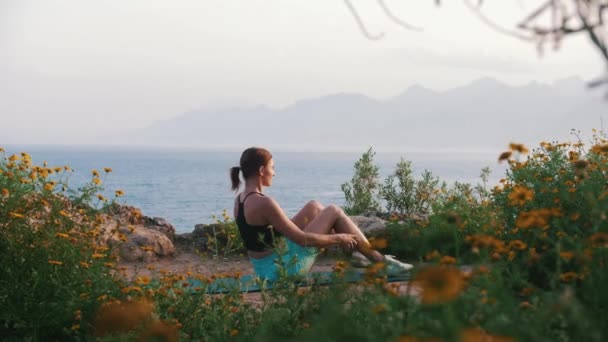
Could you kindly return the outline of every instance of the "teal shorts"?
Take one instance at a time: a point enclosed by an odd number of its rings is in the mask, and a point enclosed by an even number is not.
[[[286,238],[279,240],[278,246],[273,253],[263,258],[259,259],[250,258],[255,274],[261,278],[273,281],[277,280],[282,272],[283,273],[290,276],[295,275],[303,275],[309,272],[316,258],[319,253],[319,249],[315,247],[304,247]]]

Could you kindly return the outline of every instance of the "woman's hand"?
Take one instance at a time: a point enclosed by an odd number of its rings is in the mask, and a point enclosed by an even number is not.
[[[358,243],[357,236],[354,234],[346,234],[340,233],[342,234],[334,234],[333,236],[336,240],[336,244],[338,244],[344,248],[348,249],[352,249],[356,247]]]

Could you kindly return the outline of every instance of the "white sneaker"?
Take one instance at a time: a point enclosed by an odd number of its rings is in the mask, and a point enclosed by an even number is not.
[[[384,258],[384,262],[386,263],[386,267],[387,273],[392,274],[397,274],[406,272],[413,268],[413,265],[401,262],[394,258],[394,256],[390,255],[385,255]]]

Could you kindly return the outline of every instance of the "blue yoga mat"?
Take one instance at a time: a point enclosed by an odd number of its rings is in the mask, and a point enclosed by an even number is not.
[[[272,289],[274,285],[273,281],[263,280],[254,275],[245,275],[239,278],[228,277],[216,279],[208,284],[204,284],[201,280],[194,278],[187,279],[190,290],[194,292],[198,288],[205,289],[207,293],[223,293],[235,291],[244,292],[257,292]],[[348,272],[341,278],[337,280],[334,272],[313,272],[301,277],[294,277],[293,281],[297,286],[326,285],[338,281],[342,281],[354,283],[363,280],[365,276],[365,270],[353,270]],[[410,275],[408,271],[406,273],[386,275],[386,282],[406,281],[410,279]]]

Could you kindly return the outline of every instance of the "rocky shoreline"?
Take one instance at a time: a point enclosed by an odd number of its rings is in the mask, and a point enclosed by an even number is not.
[[[143,215],[140,209],[132,206],[118,206],[111,209],[109,213],[105,215],[101,229],[102,235],[102,243],[106,243],[109,247],[113,247],[122,262],[144,262],[149,263],[164,258],[174,257],[181,252],[208,252],[209,236],[213,236],[213,231],[217,224],[197,224],[191,233],[176,233],[173,225],[163,218],[157,217],[150,217]],[[374,216],[350,216],[353,220],[362,230],[366,236],[371,237],[383,235],[388,221],[382,217]],[[418,220],[425,220],[424,215],[417,215],[407,219]]]

